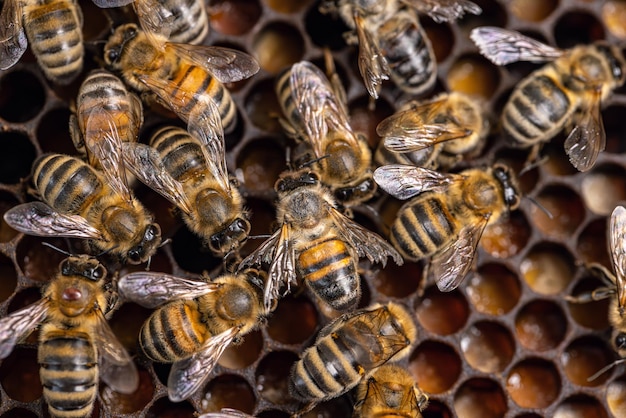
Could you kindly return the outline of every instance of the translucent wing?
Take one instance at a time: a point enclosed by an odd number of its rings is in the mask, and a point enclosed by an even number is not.
[[[168,380],[168,391],[169,399],[174,402],[179,402],[188,398],[194,394],[205,382],[211,376],[211,372],[224,351],[237,335],[239,331],[238,328],[232,328],[212,337],[205,342],[202,349],[191,356],[185,359],[175,362],[172,367]]]
[[[620,308],[626,307],[626,209],[622,206],[617,206],[611,215],[609,229],[609,241],[610,253],[615,273],[616,287],[618,304]]]
[[[90,225],[85,218],[78,215],[68,215],[59,213],[44,203],[40,202],[32,202],[18,205],[5,212],[4,219],[7,224],[18,231],[31,235],[49,237],[67,237],[103,240],[104,238],[99,230]]]
[[[223,408],[218,412],[213,412],[199,415],[198,418],[254,418],[253,416],[237,410],[228,408]]]
[[[209,100],[202,91],[198,92],[181,95],[171,95],[166,92],[177,91],[179,87],[175,82],[161,78],[157,78],[152,75],[145,74],[138,77],[149,89],[157,95],[162,103],[173,111],[180,118],[188,124],[191,116],[190,111],[196,102]]]
[[[21,0],[5,0],[0,17],[0,70],[5,70],[13,66],[21,57],[27,48],[27,40],[23,25],[23,17],[22,4]]]
[[[600,96],[599,91],[595,91],[587,101],[582,108],[577,111],[574,116],[576,124],[566,139],[564,145],[565,150],[573,166],[582,172],[586,171],[593,167],[598,157],[600,152],[604,150],[606,145],[606,135],[600,111]]]
[[[388,257],[392,257],[397,265],[403,265],[403,260],[400,254],[387,242],[378,235],[368,230],[350,219],[334,208],[329,207],[329,212],[342,237],[355,249],[359,257],[367,257],[371,263],[381,263],[384,267]]]
[[[216,284],[187,279],[162,273],[147,271],[131,272],[118,280],[118,289],[122,297],[127,300],[130,300],[142,306],[149,308],[155,308],[173,300],[182,299],[192,299],[215,291],[221,286]]]
[[[0,360],[9,356],[15,346],[19,342],[34,330],[37,325],[45,319],[49,306],[48,299],[40,299],[40,300],[26,307],[12,313],[0,320]]]
[[[478,243],[487,224],[489,216],[485,216],[478,221],[464,226],[459,232],[457,239],[446,248],[435,254],[432,258],[429,267],[429,278],[434,279],[440,291],[445,292],[451,291],[458,287],[468,272],[472,265]]]
[[[135,11],[138,17],[139,22],[142,29],[155,45],[165,46],[163,41],[168,39],[176,22],[176,18],[172,12],[163,5],[168,3],[155,0],[134,0],[133,5]]]
[[[445,192],[453,182],[463,181],[463,176],[455,174],[444,174],[427,168],[395,164],[378,167],[374,172],[373,177],[377,184],[384,190],[391,195],[399,199],[404,200],[408,199],[426,191]]]
[[[122,7],[127,5],[133,2],[133,0],[93,0],[93,3],[97,6],[101,8],[105,8]]]
[[[158,152],[154,149],[144,144],[134,143],[122,143],[123,157],[129,170],[146,185],[160,194],[183,211],[188,214],[192,212],[192,206],[187,197],[182,184],[173,178],[166,169]]]
[[[519,61],[542,62],[553,60],[563,55],[564,51],[550,46],[529,37],[525,36],[518,32],[495,27],[479,27],[471,30],[470,37],[479,49],[480,53],[497,65],[504,65]]]
[[[250,55],[242,51],[229,48],[215,46],[195,45],[176,43],[167,43],[165,48],[172,48],[177,55],[182,55],[195,64],[206,69],[208,71],[222,83],[230,83],[246,79],[252,76],[258,72],[260,67],[257,61]]]
[[[382,82],[389,79],[390,70],[387,62],[380,50],[376,41],[371,33],[366,29],[364,19],[355,12],[354,20],[359,46],[358,66],[366,87],[371,97],[377,99],[381,88]]]
[[[403,3],[414,8],[420,12],[426,14],[431,17],[434,21],[439,23],[457,20],[463,17],[467,13],[478,15],[482,13],[482,9],[476,4],[467,0],[399,0]]]
[[[119,341],[113,332],[99,307],[95,308],[96,322],[93,331],[93,335],[99,354],[99,367],[101,379],[117,392],[128,394],[133,392],[137,389],[139,382],[139,378],[136,367],[129,354]]]

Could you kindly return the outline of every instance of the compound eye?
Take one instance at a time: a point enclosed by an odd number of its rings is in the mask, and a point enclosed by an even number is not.
[[[312,172],[310,172],[303,175],[303,180],[308,183],[315,183],[319,181],[319,177],[316,173]]]
[[[110,49],[107,54],[107,58],[110,63],[112,63],[116,62],[119,57],[119,53],[118,50],[114,49]]]
[[[615,346],[618,350],[626,348],[626,333],[620,333],[616,335],[614,343],[615,343]]]
[[[128,252],[128,256],[129,260],[133,263],[138,264],[141,262],[141,253],[139,249],[133,249]]]
[[[104,267],[100,265],[94,269],[93,272],[92,276],[96,279],[100,279],[104,277],[106,275],[106,271]]]
[[[152,224],[147,227],[144,236],[145,241],[149,242],[153,241],[159,237],[160,237],[160,228],[156,225]]]

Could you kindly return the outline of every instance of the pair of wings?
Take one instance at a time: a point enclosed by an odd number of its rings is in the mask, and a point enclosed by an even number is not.
[[[138,387],[139,379],[135,365],[127,351],[120,343],[108,324],[103,313],[97,305],[94,311],[95,321],[94,325],[90,331],[99,356],[99,371],[101,379],[117,392],[129,394],[135,391]],[[45,322],[47,314],[52,309],[50,300],[44,298],[24,308],[10,314],[0,320],[0,359],[6,358],[12,351],[16,344],[33,331],[40,323]]]
[[[455,240],[449,245],[436,252],[432,257],[428,270],[428,278],[434,280],[440,290],[445,292],[454,290],[460,284],[472,265],[478,243],[489,220],[490,214],[472,221],[461,222],[461,227]],[[386,165],[376,169],[374,173],[374,179],[381,188],[391,195],[404,201],[425,192],[446,193],[449,187],[455,183],[461,186],[465,180],[464,176],[459,174],[444,174],[427,168],[403,165]]]
[[[573,166],[583,172],[589,170],[595,163],[600,152],[604,150],[606,143],[606,136],[600,112],[602,80],[582,79],[585,84],[590,87],[590,91],[581,96],[581,102],[573,117],[574,127],[565,140],[564,148]],[[470,37],[479,49],[480,53],[497,65],[506,65],[517,61],[542,62],[549,62],[565,55],[567,51],[550,46],[514,31],[511,31],[496,27],[480,27],[471,30]]]
[[[268,277],[264,293],[264,305],[267,312],[272,311],[281,295],[280,288],[284,285],[288,286],[285,294],[289,292],[292,285],[296,285],[297,259],[294,242],[292,236],[292,226],[288,223],[283,223],[278,230],[240,263],[239,270],[248,266],[269,264]],[[370,262],[385,265],[387,257],[392,257],[398,266],[403,263],[402,257],[393,247],[378,235],[366,229],[347,217],[327,202],[327,214],[331,218],[336,231],[343,241],[350,246],[359,257],[367,257]]]

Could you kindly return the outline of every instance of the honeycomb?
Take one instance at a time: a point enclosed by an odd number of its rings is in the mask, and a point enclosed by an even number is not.
[[[539,202],[553,215],[552,219],[527,200],[504,221],[487,229],[479,247],[476,266],[457,291],[442,294],[430,283],[423,284],[421,262],[364,271],[362,307],[374,302],[398,301],[414,311],[419,333],[418,342],[404,364],[431,399],[424,417],[499,418],[626,416],[626,374],[620,365],[588,382],[588,377],[617,358],[609,344],[608,301],[568,304],[563,295],[578,295],[602,284],[586,272],[581,263],[594,261],[610,266],[606,243],[607,217],[618,202],[626,199],[626,123],[618,121],[626,111],[626,87],[620,88],[602,110],[608,143],[594,168],[585,174],[575,171],[563,151],[563,134],[551,141],[543,150],[549,160],[520,177],[523,192]],[[355,47],[348,47],[341,34],[347,29],[341,22],[318,11],[318,0],[209,0],[212,30],[206,43],[239,48],[257,57],[262,69],[254,78],[230,86],[241,116],[237,129],[227,137],[228,166],[240,181],[252,216],[252,235],[268,234],[275,215],[273,184],[286,166],[286,139],[276,118],[280,111],[273,89],[276,74],[284,67],[302,59],[323,63],[323,47],[329,46],[346,87],[353,127],[369,134],[371,147],[377,146],[376,125],[407,98],[387,84],[373,111],[357,68]],[[245,336],[243,343],[226,351],[205,387],[184,403],[172,403],[167,399],[166,384],[170,366],[150,363],[137,350],[138,329],[151,312],[132,303],[125,304],[110,319],[115,333],[135,357],[140,373],[140,387],[132,396],[115,393],[102,383],[93,417],[190,417],[229,406],[260,417],[287,417],[298,408],[286,391],[289,369],[329,318],[305,291],[284,298],[264,327]],[[484,12],[450,24],[437,24],[426,17],[420,18],[434,47],[438,63],[438,82],[434,92],[451,89],[482,96],[495,116],[518,81],[539,66],[525,62],[498,68],[482,57],[468,38],[469,31],[479,25],[494,25],[523,31],[561,48],[604,38],[616,44],[626,39],[626,1],[615,0],[476,0]],[[74,153],[67,126],[81,78],[65,88],[47,83],[29,50],[16,66],[0,73],[0,214],[26,199],[31,163],[44,152]],[[43,240],[67,249],[65,240],[46,240],[17,233],[2,221],[0,225],[0,315],[5,315],[38,300],[41,288],[54,274],[63,255],[42,245]],[[186,276],[219,270],[222,262],[201,249],[200,241],[174,216],[165,200],[143,186],[137,186],[137,196],[152,210],[170,243],[157,252],[150,269]],[[36,331],[0,365],[0,417],[48,417],[38,373]],[[84,73],[98,66],[101,41],[111,32],[106,13],[87,0],[79,0],[85,16],[84,31],[88,56]],[[381,194],[370,205],[355,209],[355,220],[384,235],[400,203]],[[519,171],[527,157],[527,152],[504,147],[494,133],[482,155],[467,163],[478,165],[497,160],[507,162]],[[348,395],[319,405],[307,417],[351,417],[351,401]],[[163,116],[149,111],[140,138],[144,142]],[[113,10],[108,16],[113,23],[130,17],[126,10]],[[260,240],[250,240],[245,251],[250,251]]]

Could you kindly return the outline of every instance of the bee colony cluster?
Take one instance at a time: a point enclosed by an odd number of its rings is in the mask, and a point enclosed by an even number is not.
[[[0,27],[0,133],[0,208],[5,220],[0,226],[0,316],[15,320],[0,326],[0,417],[64,416],[62,409],[95,397],[93,416],[163,417],[288,416],[371,416],[383,399],[399,403],[413,416],[435,417],[626,417],[626,375],[622,364],[607,367],[624,356],[624,238],[626,211],[613,209],[626,199],[625,124],[619,120],[626,109],[625,69],[626,1],[385,0],[207,0],[207,18],[196,1],[53,1],[55,25],[36,17],[40,7],[29,1],[4,0]],[[69,43],[63,64],[56,47],[43,42],[53,34]],[[346,357],[365,369],[368,379],[343,366]],[[55,362],[74,369],[55,376]],[[116,95],[102,99],[104,86]]]

